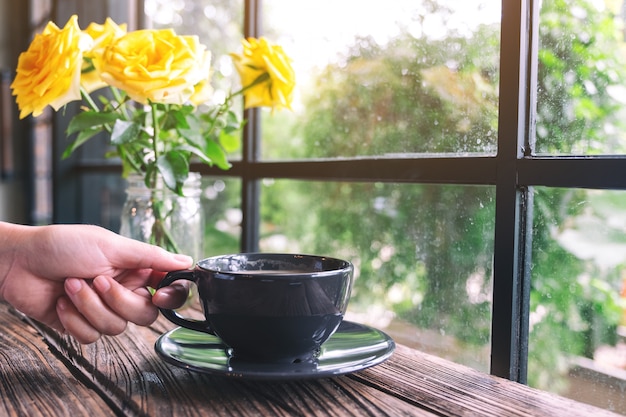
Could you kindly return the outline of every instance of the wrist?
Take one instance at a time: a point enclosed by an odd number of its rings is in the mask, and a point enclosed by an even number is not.
[[[11,271],[15,269],[15,265],[21,260],[20,253],[24,245],[24,242],[27,236],[31,231],[32,227],[28,226],[14,224],[0,221],[0,301],[5,300],[4,291],[5,285],[11,274]]]

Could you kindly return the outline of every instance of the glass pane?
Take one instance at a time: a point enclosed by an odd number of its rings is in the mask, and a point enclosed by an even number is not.
[[[626,67],[624,59],[624,1],[600,0],[561,0],[542,2],[539,31],[539,64],[537,93],[536,154],[571,154],[580,155],[603,154],[623,154],[626,150],[625,104],[626,100]]]
[[[241,210],[241,182],[238,178],[222,177],[203,177],[203,192],[201,200],[205,217],[204,226],[205,230],[204,253],[206,257],[220,254],[240,252],[242,211]]]
[[[264,26],[268,38],[280,44],[293,59],[298,86],[292,112],[263,112],[263,158],[342,157],[407,153],[494,154],[496,150],[501,2],[497,0],[442,0],[434,1],[396,0],[382,4],[375,0],[320,0],[306,4],[289,0],[263,0]]]
[[[460,186],[439,186],[303,182],[288,180],[264,180],[262,190],[262,207],[261,250],[312,253],[338,257],[352,261],[355,265],[356,279],[346,319],[371,325],[386,331],[398,342],[488,372],[490,353],[492,274],[495,192],[494,187]]]
[[[555,189],[541,187],[534,190],[533,259],[530,322],[529,366],[528,379],[529,385],[626,414],[626,335],[624,331],[626,323],[625,299],[626,281],[626,191]]]

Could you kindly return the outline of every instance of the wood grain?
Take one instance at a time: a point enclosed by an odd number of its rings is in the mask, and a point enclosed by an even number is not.
[[[98,342],[88,346],[77,345],[70,337],[61,337],[55,332],[37,323],[33,323],[45,336],[52,348],[66,359],[73,373],[82,380],[93,385],[95,390],[103,397],[116,415],[155,416],[192,416],[196,415],[229,416],[430,416],[437,415],[423,410],[401,399],[380,392],[374,387],[346,377],[296,381],[250,381],[207,375],[182,369],[163,362],[156,354],[153,346],[158,336],[172,326],[161,318],[150,329],[131,325],[124,334],[116,337],[104,337]]]
[[[0,415],[21,416],[154,416],[414,416],[422,417],[443,416],[612,416],[616,414],[482,373],[440,358],[399,346],[393,356],[385,363],[358,373],[332,378],[291,381],[255,381],[208,375],[170,365],[161,360],[154,351],[154,343],[160,334],[174,327],[162,317],[150,327],[129,326],[126,332],[116,337],[104,337],[93,345],[84,346],[38,323],[11,313],[6,305],[0,304]]]
[[[54,355],[49,350],[47,345],[42,338],[35,330],[22,320],[18,313],[11,313],[7,305],[0,303],[0,399],[0,416],[79,416],[91,414],[100,415],[111,415],[110,407],[86,385],[79,382],[73,377],[67,367]]]
[[[399,345],[392,359],[374,368],[351,376],[365,383],[376,385],[381,390],[425,408],[435,413],[448,416],[543,416],[547,417],[562,416],[572,417],[581,416],[617,416],[618,414],[575,401],[504,379],[486,374],[458,364]]]

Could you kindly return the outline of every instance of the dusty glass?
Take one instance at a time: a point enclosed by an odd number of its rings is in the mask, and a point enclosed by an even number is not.
[[[624,154],[626,150],[626,126],[625,122],[626,100],[626,63],[623,51],[625,46],[623,29],[625,9],[622,1],[559,0],[542,2],[539,25],[536,129],[533,150],[537,155],[571,155]]]
[[[485,372],[489,372],[495,195],[493,186],[430,186],[403,184],[326,183],[285,180],[264,180],[261,194],[262,222],[260,247],[262,251],[291,251],[341,257],[355,264],[355,281],[346,319],[375,326],[388,332],[400,343],[472,366]]]
[[[529,385],[622,413],[626,412],[626,398],[623,393],[626,386],[626,345],[624,328],[626,316],[624,293],[626,272],[626,193],[622,191],[567,189],[539,187],[534,189],[535,206],[533,232],[530,319],[529,366],[528,379]]]
[[[431,1],[395,0],[384,4],[371,0],[323,0],[307,3],[284,0],[264,0],[263,19],[266,36],[281,44],[293,59],[298,85],[292,112],[263,112],[263,159],[324,157],[383,156],[442,153],[457,155],[496,153],[499,67],[500,23],[500,2],[492,0],[447,0]]]

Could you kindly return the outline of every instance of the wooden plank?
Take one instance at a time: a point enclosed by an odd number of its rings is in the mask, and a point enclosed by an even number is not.
[[[86,386],[78,382],[64,365],[49,350],[41,336],[30,326],[21,319],[19,313],[12,314],[7,304],[0,303],[0,416],[77,416],[88,415],[92,417],[112,415],[109,406],[98,396]]]
[[[118,415],[157,416],[163,415],[262,416],[405,416],[418,416],[431,417],[436,415],[400,398],[380,392],[376,388],[345,376],[341,377],[298,381],[250,381],[212,376],[186,370],[167,364],[158,357],[153,346],[157,337],[173,326],[162,318],[149,328],[130,325],[125,334],[115,337],[105,337],[96,343],[88,346],[80,346],[67,337],[59,337],[57,333],[37,323],[33,323],[58,353],[66,359],[73,373],[93,386]]]
[[[583,417],[619,416],[614,413],[494,376],[488,375],[465,366],[458,364],[399,345],[396,351],[390,360],[376,367],[353,375],[354,379],[377,386],[386,392],[426,408],[434,413],[449,416],[496,416],[500,417],[515,416],[539,416],[552,417],[556,416]]]
[[[610,412],[483,373],[400,345],[390,360],[373,368],[352,375],[315,380],[293,381],[252,381],[212,376],[190,371],[170,365],[161,360],[154,351],[154,342],[158,336],[173,326],[162,318],[149,328],[130,325],[125,333],[116,337],[105,337],[90,346],[82,346],[35,322],[31,322],[46,339],[52,351],[60,360],[56,362],[38,335],[13,316],[6,314],[6,307],[0,313],[4,329],[0,333],[0,375],[3,381],[0,392],[3,401],[0,416],[5,410],[7,415],[117,415],[156,416],[165,415],[266,416],[457,416],[617,416]],[[69,373],[85,384],[79,384]]]

